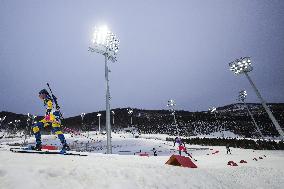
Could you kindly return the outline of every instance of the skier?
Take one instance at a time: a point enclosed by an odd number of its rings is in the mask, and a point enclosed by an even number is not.
[[[157,151],[154,147],[152,150],[153,151],[153,155],[156,156],[157,156]]]
[[[179,154],[181,157],[181,152],[184,152],[186,154],[195,161],[197,161],[196,159],[192,157],[192,155],[188,152],[184,142],[183,142],[181,138],[177,137],[176,136],[174,143],[174,147],[176,142],[177,144],[178,142],[178,148]]]
[[[177,136],[174,140],[174,147],[177,142],[179,146],[182,142],[180,138],[178,137]]]
[[[60,128],[61,124],[61,114],[58,109],[57,109],[53,111],[53,101],[50,95],[46,89],[42,89],[39,93],[39,98],[43,100],[44,104],[45,107],[46,105],[46,111],[44,119],[43,119],[34,125],[32,129],[35,136],[36,141],[36,145],[33,150],[41,151],[42,147],[41,143],[41,136],[40,129],[41,129],[49,125],[53,126],[52,127],[52,132],[56,134],[61,142],[63,147],[62,148],[61,152],[66,152],[66,150],[70,150],[69,146],[67,144],[64,136]]]
[[[226,145],[227,153],[227,154],[230,153],[231,155],[231,151],[229,147],[229,144]]]
[[[177,142],[178,146],[179,153],[181,156],[181,151],[184,151],[185,147],[185,145],[182,141],[181,138],[177,137],[174,139],[174,147]]]

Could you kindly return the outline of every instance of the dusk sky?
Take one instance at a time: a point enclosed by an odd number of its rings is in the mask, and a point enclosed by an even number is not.
[[[166,109],[167,100],[171,98],[176,100],[176,108],[191,111],[200,111],[207,110],[209,106],[221,106],[235,103],[239,91],[245,89],[248,94],[247,102],[260,102],[244,75],[235,76],[229,69],[228,63],[242,56],[250,56],[254,69],[250,75],[264,98],[268,102],[284,102],[284,0],[178,0],[174,1],[160,0],[85,1],[57,0],[0,0],[0,111],[8,111],[18,113],[43,115],[44,111],[43,104],[38,97],[38,93],[41,89],[46,88],[46,82],[50,83],[66,117],[77,115],[83,112],[90,112],[105,110],[105,94],[104,57],[100,54],[88,52],[88,48],[92,38],[92,33],[95,26],[106,25],[120,38],[120,48],[117,63],[109,63],[111,71],[110,78],[111,108],[129,107],[147,109]]]

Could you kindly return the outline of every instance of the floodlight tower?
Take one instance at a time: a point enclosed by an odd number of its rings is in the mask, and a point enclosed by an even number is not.
[[[6,117],[5,115],[3,118],[0,118],[0,131],[1,129],[2,124]]]
[[[84,121],[85,113],[81,113],[81,121],[82,129],[85,129],[84,125]],[[88,138],[89,136],[89,131],[88,133]]]
[[[264,138],[264,137],[259,128],[250,110],[249,109],[249,108],[245,101],[247,94],[248,93],[244,90],[243,90],[239,92],[238,100],[243,103],[249,114],[251,118],[252,119],[255,126],[256,127],[259,134],[262,138],[263,140]]]
[[[218,110],[214,107],[209,107],[208,111],[211,113],[214,113],[215,117],[216,118],[217,118],[216,114],[216,110]]]
[[[261,95],[257,88],[250,77],[249,78],[248,72],[252,71],[253,69],[252,64],[251,66],[251,61],[250,57],[246,57],[242,58],[242,56],[240,59],[236,59],[236,60],[230,63],[229,62],[230,70],[232,71],[237,75],[241,74],[245,74],[245,75],[249,81],[255,92],[261,102],[263,106],[270,118],[280,135],[283,140],[284,138],[284,133],[282,129],[272,113],[264,100]]]
[[[29,132],[31,117],[30,112],[29,114],[28,112],[27,117],[26,124],[27,122],[26,128],[24,132],[24,140],[23,144],[26,144],[27,135]]]
[[[101,133],[100,123],[100,119],[101,115],[102,114],[98,113],[97,116],[99,119],[99,133]]]
[[[167,105],[169,109],[169,110],[173,116],[174,120],[174,123],[176,127],[176,130],[179,137],[180,134],[178,128],[178,127],[175,114],[175,108],[176,104],[174,100],[173,99],[169,99],[171,100],[168,100],[168,104]]]
[[[209,107],[208,111],[211,113],[214,113],[216,123],[218,124],[217,121],[217,117],[216,113],[217,111],[216,107]],[[223,139],[224,137],[224,131],[223,133],[224,130],[222,126],[221,125],[222,135]],[[218,126],[218,130],[221,130],[219,128]]]
[[[82,128],[84,125],[84,121],[85,113],[81,113],[81,122]]]
[[[109,30],[106,26],[101,26],[103,27],[96,28],[93,35],[92,44],[90,48],[89,46],[89,51],[98,53],[104,55],[105,59],[105,71],[106,91],[106,118],[107,138],[107,153],[110,154],[112,153],[111,138],[111,133],[110,114],[110,108],[109,99],[110,101],[109,82],[108,75],[110,71],[108,67],[108,60],[112,60],[110,61],[115,62],[117,61],[117,54],[119,47],[119,41],[117,37],[112,33]]]
[[[38,117],[36,115],[32,115],[32,125],[36,124],[35,123],[35,119]]]
[[[15,120],[14,123],[15,121],[14,127],[15,125],[15,130],[17,133],[17,129],[19,129],[19,125],[21,121],[22,120]]]
[[[13,133],[13,129],[10,129],[11,124],[13,128],[14,126],[15,128],[15,126],[12,121],[8,123],[8,127],[7,134],[11,135]]]
[[[31,126],[30,125],[31,118],[31,114],[29,112],[27,115],[27,127]]]
[[[115,112],[113,111],[111,111],[112,115],[113,120],[112,118],[112,123],[114,126],[114,118]]]
[[[128,110],[128,114],[129,114],[131,119],[130,120],[131,125],[132,127],[133,119],[132,120],[133,113],[133,109],[132,108],[128,108],[130,109],[126,109]]]

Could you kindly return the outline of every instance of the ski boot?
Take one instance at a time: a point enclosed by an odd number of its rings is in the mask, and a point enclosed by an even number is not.
[[[65,151],[69,151],[70,149],[70,147],[66,144],[68,143],[64,143],[62,148],[60,152],[61,153],[63,154],[67,152]]]
[[[37,143],[36,146],[31,146],[31,148],[32,150],[41,151],[42,147],[43,146],[39,143]]]

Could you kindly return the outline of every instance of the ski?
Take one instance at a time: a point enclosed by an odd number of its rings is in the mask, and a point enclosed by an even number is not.
[[[23,153],[40,154],[52,154],[65,155],[82,156],[88,156],[87,154],[83,154],[75,152],[63,152],[55,150],[53,151],[49,150],[45,150],[39,151],[33,150],[26,148],[11,148],[10,151],[16,153]]]

